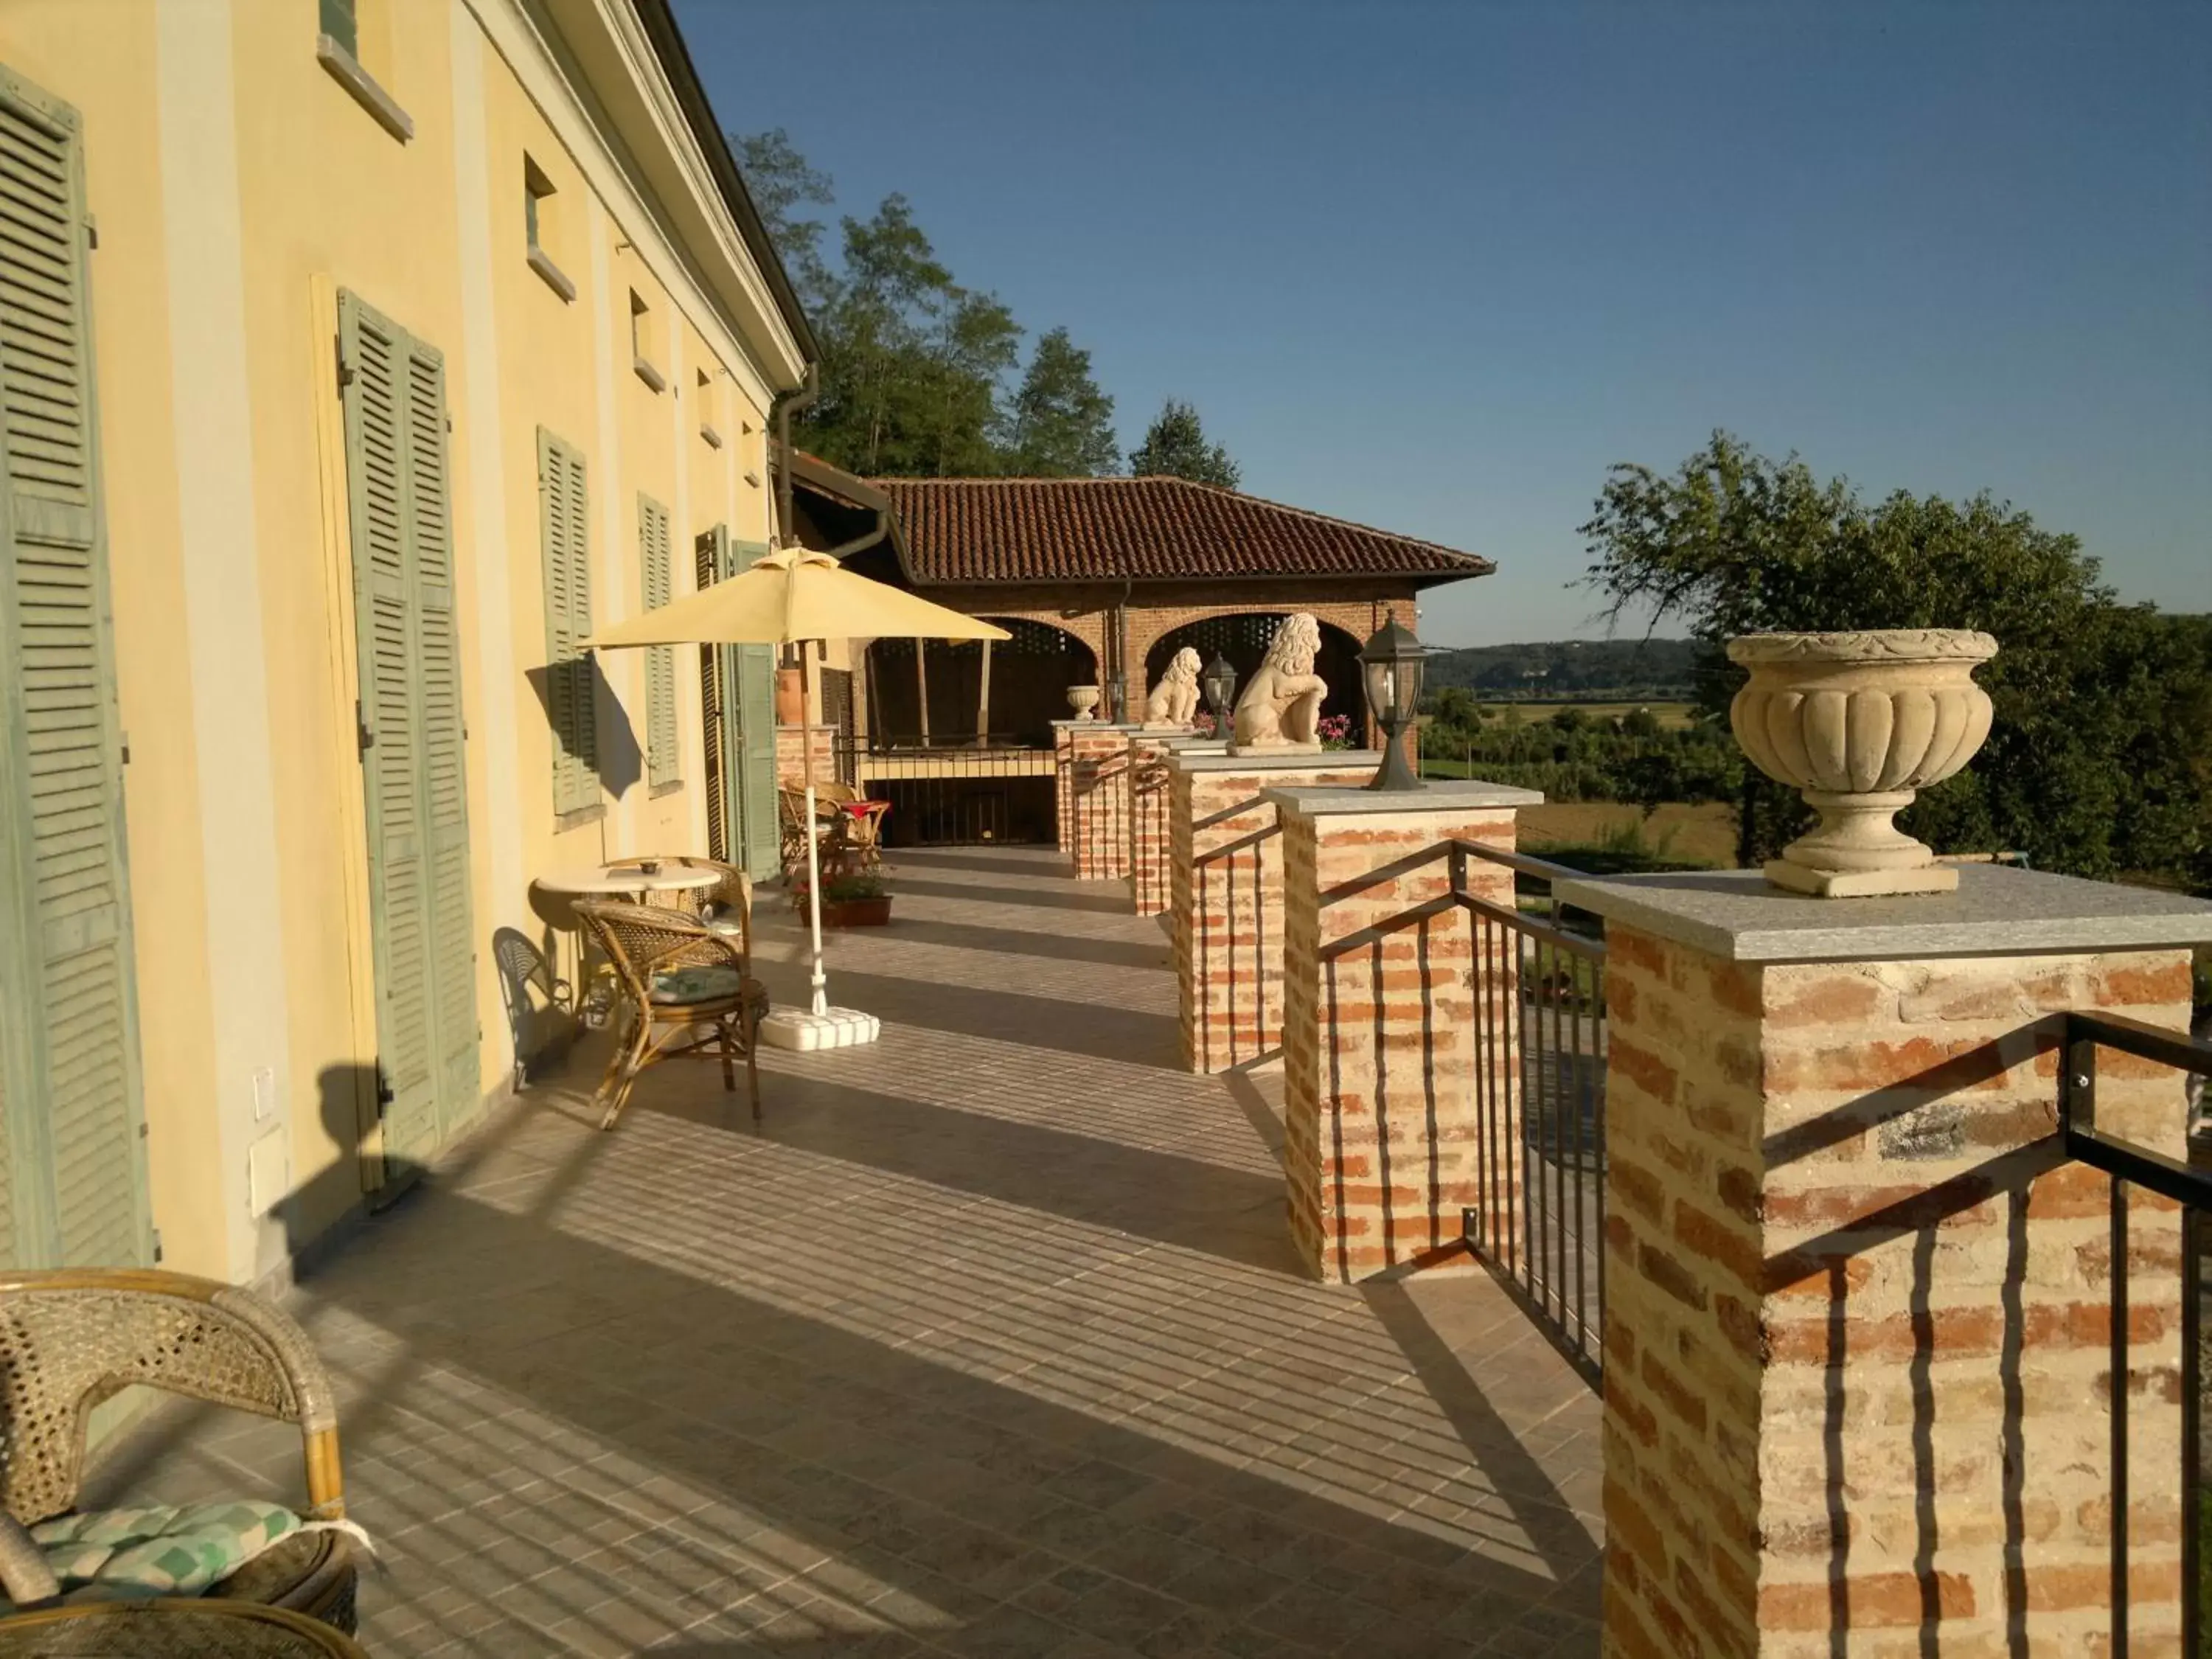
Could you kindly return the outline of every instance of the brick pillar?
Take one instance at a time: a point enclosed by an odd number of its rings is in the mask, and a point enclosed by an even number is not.
[[[1170,753],[1224,754],[1225,743],[1172,732],[1139,732],[1130,736],[1130,840],[1128,869],[1135,914],[1145,917],[1164,914],[1170,908],[1169,842],[1170,787],[1166,757]]]
[[[1541,802],[1536,793],[1474,781],[1383,796],[1364,790],[1289,788],[1268,791],[1282,823],[1285,1173],[1291,1230],[1303,1261],[1320,1279],[1352,1282],[1396,1266],[1432,1264],[1460,1254],[1462,1206],[1511,1200],[1494,1181],[1481,1182],[1481,1099],[1505,1097],[1505,1089],[1476,1090],[1478,1059],[1511,1077],[1514,1054],[1476,1041],[1477,997],[1509,1010],[1516,965],[1510,953],[1477,965],[1473,918],[1454,907],[1324,961],[1323,950],[1450,891],[1454,860],[1437,848],[1448,840],[1475,841],[1513,851],[1517,808]],[[1467,860],[1466,890],[1510,908],[1514,877],[1504,866]],[[1508,1139],[1511,1127],[1491,1125],[1492,1144]]]
[[[1066,720],[1055,720],[1051,723],[1054,737],[1055,774],[1055,821],[1057,848],[1063,857],[1072,857],[1073,843],[1073,818],[1072,799],[1073,734],[1079,723]]]
[[[1069,854],[1078,880],[1108,880],[1127,876],[1130,840],[1130,726],[1086,722],[1071,727],[1067,781],[1071,824]]]
[[[2106,1177],[2063,1158],[2055,1138],[2058,1055],[2049,1013],[2106,1009],[2181,1030],[2190,1016],[2189,953],[2175,945],[2212,936],[2212,908],[2172,896],[1992,866],[1965,866],[1956,895],[1825,902],[1773,892],[1755,872],[1559,884],[1559,896],[1608,916],[1605,1485],[1607,1656],[1759,1656],[2112,1651],[2112,1198]],[[2180,1501],[2178,1216],[2138,1188],[2126,1209],[2130,1627],[2136,1652],[2177,1653]],[[2185,1150],[2180,1075],[2106,1051],[2097,1088],[2099,1126],[2171,1155]]]
[[[1371,778],[1379,757],[1373,751],[1292,754],[1277,757],[1172,751],[1167,756],[1170,889],[1184,1064],[1194,1072],[1217,1073],[1260,1059],[1280,1045],[1282,945],[1282,861],[1275,807],[1261,791],[1286,785],[1363,785]]]
[[[836,726],[817,724],[810,728],[794,724],[776,726],[776,751],[778,781],[796,787],[804,787],[810,743],[814,781],[817,786],[837,780],[836,745],[841,735]]]

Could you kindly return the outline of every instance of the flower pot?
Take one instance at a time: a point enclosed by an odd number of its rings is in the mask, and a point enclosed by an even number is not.
[[[1066,692],[1067,701],[1074,719],[1079,721],[1091,721],[1101,696],[1101,687],[1093,684],[1071,686]]]
[[[890,919],[891,897],[889,894],[873,897],[823,901],[822,908],[822,919],[823,926],[836,927],[887,925]]]
[[[1849,633],[1754,635],[1729,641],[1727,654],[1752,674],[1730,706],[1731,726],[1747,756],[1767,775],[1800,790],[1821,822],[1764,867],[1771,883],[1826,898],[1952,891],[1959,882],[1956,869],[1936,864],[1931,848],[1897,830],[1892,819],[1923,788],[1953,775],[1967,763],[1988,736],[1992,712],[1989,696],[1971,678],[1975,666],[1996,654],[1997,642],[1985,633],[1954,629],[1903,629]]]

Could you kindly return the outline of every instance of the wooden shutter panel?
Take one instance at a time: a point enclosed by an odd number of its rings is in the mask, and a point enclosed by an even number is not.
[[[741,865],[757,879],[775,874],[781,867],[775,696],[776,652],[773,646],[732,647],[742,817]],[[765,543],[732,543],[732,573],[747,568],[769,550]]]
[[[727,720],[728,690],[735,679],[727,662],[727,647],[702,645],[699,649],[702,691],[703,757],[702,776],[707,820],[708,857],[720,861],[732,861],[731,828],[738,817],[732,808],[735,773],[729,763],[731,737]],[[695,569],[697,586],[702,591],[727,573],[728,540],[726,526],[717,526],[695,538]]]
[[[423,673],[410,531],[410,404],[406,332],[347,292],[339,302],[347,450],[348,496],[360,699],[364,731],[363,781],[378,1020],[378,1061],[387,1163],[400,1163],[423,1139],[422,1126],[435,1121],[437,1086],[432,837],[422,779],[428,769],[425,725],[417,702]]]
[[[566,814],[599,805],[594,676],[592,663],[580,647],[591,629],[586,489],[583,456],[559,438],[540,428],[538,434],[542,539],[546,586],[547,693],[555,738],[554,787],[556,813]]]
[[[476,1108],[479,1094],[464,719],[456,608],[445,384],[441,354],[347,292],[339,302],[359,684],[367,741],[363,761],[386,1183],[395,1188],[419,1170]]]
[[[0,674],[7,675],[0,713],[0,1098],[9,1188],[6,1214],[12,1261],[72,1265],[144,1263],[150,1256],[119,739],[98,460],[80,124],[75,111],[0,70]]]
[[[647,739],[648,783],[656,789],[679,782],[682,770],[678,747],[673,647],[653,647],[647,651]],[[640,548],[643,605],[647,611],[666,605],[672,596],[672,548],[669,514],[660,504],[642,495],[639,498]]]
[[[445,376],[441,353],[412,339],[406,356],[408,524],[417,611],[419,711],[427,842],[436,1116],[398,1146],[396,1156],[410,1160],[442,1144],[475,1114],[481,1095],[463,696],[450,512],[451,501]],[[392,1136],[386,1136],[387,1161],[395,1156]]]

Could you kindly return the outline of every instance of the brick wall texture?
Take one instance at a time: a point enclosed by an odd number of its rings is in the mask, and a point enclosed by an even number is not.
[[[1165,760],[1168,741],[1182,734],[1133,733],[1130,738],[1129,771],[1130,815],[1127,866],[1135,914],[1141,916],[1158,915],[1168,910],[1170,901],[1169,843],[1169,773]]]
[[[1280,1044],[1282,997],[1282,856],[1275,807],[1261,797],[1262,788],[1281,785],[1359,785],[1373,777],[1374,762],[1370,757],[1354,769],[1239,772],[1170,770],[1168,793],[1170,882],[1183,1061],[1194,1072],[1218,1073],[1261,1058]]]
[[[1069,727],[1070,741],[1066,751],[1068,849],[1076,878],[1087,880],[1114,879],[1127,876],[1130,842],[1130,732],[1115,726],[1079,725]]]
[[[2189,959],[2180,951],[1753,967],[1726,962],[1616,924],[1609,929],[1605,1502],[1608,1535],[1605,1652],[1620,1658],[2110,1653],[2113,1397],[2127,1406],[2132,1651],[2178,1653],[2180,1502],[2178,1215],[2162,1201],[2133,1190],[2125,1214],[2127,1365],[2116,1382],[2111,1358],[2115,1234],[2108,1179],[2055,1156],[2058,1052],[2040,1016],[2067,1008],[2114,1010],[2179,1029],[2189,1015]],[[2185,1115],[2178,1074],[2105,1051],[2098,1084],[2100,1125],[2179,1157]]]
[[[780,725],[776,729],[776,761],[779,782],[802,787],[805,780],[808,728],[796,725]],[[817,785],[835,781],[836,775],[835,745],[840,735],[836,727],[820,724],[811,728],[812,769]]]
[[[1516,823],[1512,811],[1289,817],[1282,828],[1284,976],[1285,1164],[1291,1231],[1304,1263],[1318,1278],[1351,1282],[1394,1267],[1430,1265],[1458,1254],[1462,1206],[1512,1196],[1478,1181],[1482,1141],[1480,1099],[1499,1099],[1505,1091],[1478,1089],[1478,1065],[1517,1076],[1517,1060],[1509,1046],[1477,1044],[1477,998],[1486,999],[1492,1030],[1513,1006],[1514,957],[1500,943],[1478,975],[1474,919],[1457,906],[1323,961],[1323,950],[1449,892],[1451,864],[1437,844],[1456,837],[1513,850]],[[1512,872],[1475,858],[1466,865],[1468,891],[1510,908],[1514,900]]]
[[[1073,727],[1067,723],[1055,722],[1054,727],[1055,757],[1055,820],[1057,848],[1063,856],[1072,856],[1073,840],[1073,817],[1071,799]]]

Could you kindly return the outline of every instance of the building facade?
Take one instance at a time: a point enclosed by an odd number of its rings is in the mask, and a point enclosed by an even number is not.
[[[713,792],[733,848],[774,847],[772,663],[730,657],[704,683],[700,652],[584,653],[591,630],[741,565],[770,542],[769,431],[775,399],[800,386],[814,348],[661,0],[15,0],[0,13],[0,835],[12,900],[0,922],[0,1256],[21,1265],[149,1261],[240,1283],[282,1275],[303,1248],[400,1182],[510,1087],[526,1031],[514,981],[568,937],[533,878],[623,854],[705,847]]]

